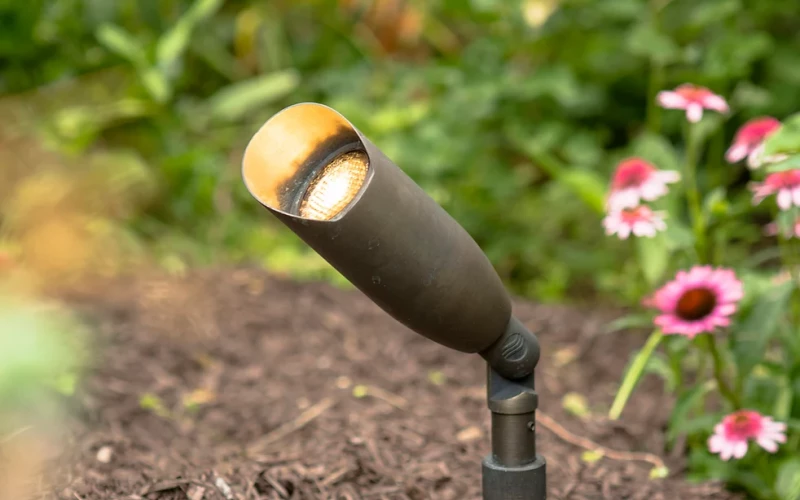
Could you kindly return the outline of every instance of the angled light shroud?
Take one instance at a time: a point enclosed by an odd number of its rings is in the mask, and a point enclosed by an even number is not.
[[[321,104],[303,103],[288,107],[267,121],[251,140],[245,152],[242,171],[246,187],[255,198],[359,289],[391,316],[416,332],[450,348],[471,353],[485,351],[507,331],[511,322],[511,301],[501,281],[483,252],[468,233],[401,170],[339,113]],[[310,187],[320,182],[328,165],[349,152],[367,161],[366,176],[352,171],[346,187],[338,192],[352,200],[341,199],[325,220],[300,216]],[[353,169],[364,167],[355,161]]]

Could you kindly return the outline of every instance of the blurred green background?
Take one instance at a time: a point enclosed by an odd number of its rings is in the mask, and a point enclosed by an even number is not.
[[[679,169],[682,113],[657,109],[654,93],[687,81],[707,86],[729,99],[733,112],[727,122],[716,116],[703,121],[710,148],[699,169],[703,189],[718,188],[710,202],[732,220],[749,215],[748,169],[724,164],[723,155],[738,125],[751,117],[767,114],[781,119],[800,108],[800,3],[795,0],[382,0],[0,0],[0,202],[2,206],[0,248],[11,254],[28,248],[73,248],[77,259],[97,265],[97,254],[80,246],[89,234],[133,254],[155,255],[159,263],[176,272],[188,266],[248,261],[300,278],[342,280],[331,268],[261,210],[245,191],[239,173],[243,147],[262,123],[285,105],[310,100],[328,104],[345,115],[405,170],[474,236],[514,292],[542,301],[637,301],[650,289],[634,259],[636,246],[604,236],[600,225],[608,176],[621,157],[640,154],[666,169]],[[762,238],[758,219],[729,228],[736,245],[726,251],[726,263],[748,256]],[[32,229],[45,213],[72,214],[81,224]],[[60,266],[44,253],[38,260],[42,266]]]

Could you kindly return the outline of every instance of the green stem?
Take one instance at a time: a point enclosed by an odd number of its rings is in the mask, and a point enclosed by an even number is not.
[[[741,409],[741,401],[739,397],[730,387],[727,383],[724,376],[724,365],[719,351],[716,344],[716,341],[711,334],[702,334],[706,341],[706,346],[711,356],[713,363],[713,370],[714,376],[721,394],[730,404],[736,410]]]
[[[779,233],[778,240],[780,253],[783,266],[789,274],[790,278],[794,283],[795,290],[789,293],[800,293],[800,262],[797,261],[800,256],[800,250],[798,242],[793,238],[786,239]],[[790,305],[788,313],[792,319],[792,324],[796,325],[800,324],[800,305],[797,304],[798,301],[790,301]]]
[[[646,113],[647,128],[650,132],[655,134],[660,132],[661,124],[661,109],[657,104],[656,99],[657,93],[663,88],[664,73],[663,66],[659,63],[651,61],[650,68]]]
[[[655,330],[648,338],[645,344],[635,358],[626,374],[612,404],[609,414],[609,418],[616,421],[620,416],[628,400],[645,370],[647,363],[662,339],[663,335],[660,330]]]
[[[683,386],[683,373],[681,363],[682,356],[676,352],[668,350],[667,354],[668,356],[668,361],[671,368],[672,373],[675,378],[675,387],[679,388]]]
[[[697,354],[701,354],[698,365],[697,374],[695,380],[695,384],[698,385],[706,381],[706,383],[711,382],[707,380],[708,362],[708,357],[700,353]],[[698,414],[704,414],[706,405],[706,399],[703,395],[703,397],[699,397],[695,409]]]
[[[700,193],[697,183],[696,176],[696,166],[698,158],[699,143],[696,138],[696,134],[692,133],[692,125],[687,123],[685,135],[686,152],[684,169],[685,183],[684,182],[695,238],[695,244],[696,250],[700,263],[707,263],[705,229],[706,223],[702,209]]]

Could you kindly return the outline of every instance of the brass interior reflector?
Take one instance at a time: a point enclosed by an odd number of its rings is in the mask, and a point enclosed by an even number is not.
[[[368,157],[364,151],[352,151],[338,156],[322,169],[312,181],[309,186],[300,205],[299,215],[304,218],[315,220],[330,220],[343,211],[358,193],[367,177],[368,169]]]

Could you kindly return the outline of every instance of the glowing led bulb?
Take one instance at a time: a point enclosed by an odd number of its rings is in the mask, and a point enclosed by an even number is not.
[[[330,220],[342,211],[349,204],[359,191],[365,180],[368,170],[368,159],[366,153],[361,151],[354,151],[340,155],[323,168],[310,185],[299,208],[299,215],[304,218],[316,220]]]

